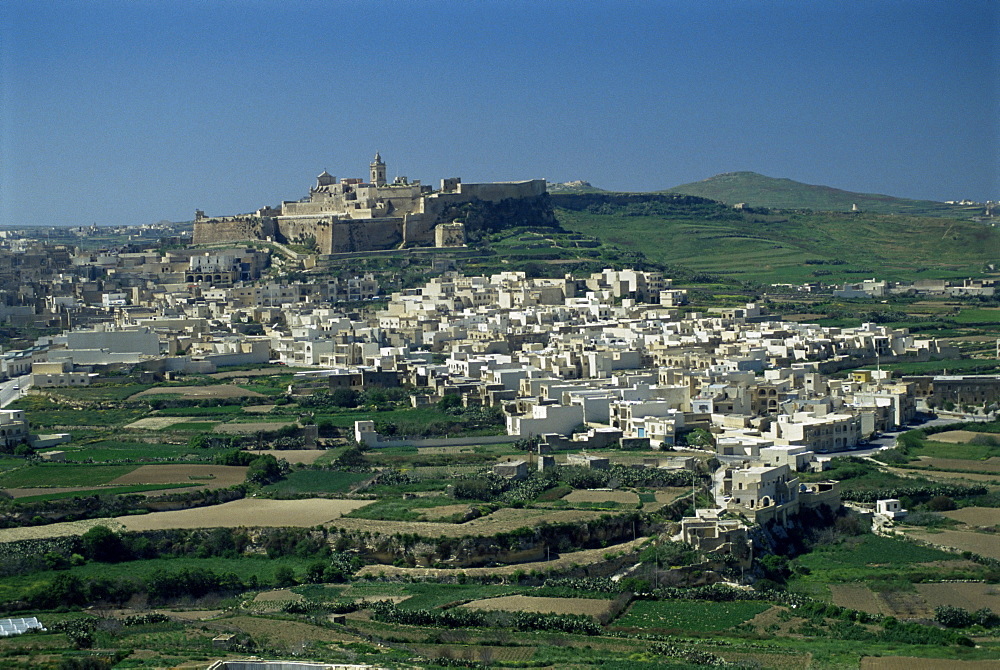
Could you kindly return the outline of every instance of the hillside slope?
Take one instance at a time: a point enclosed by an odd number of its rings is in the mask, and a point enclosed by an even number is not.
[[[862,212],[965,218],[982,214],[982,208],[960,206],[931,201],[907,199],[878,194],[855,193],[826,186],[806,184],[789,179],[768,177],[754,172],[733,172],[717,175],[705,180],[666,189],[663,193],[694,195],[719,201],[728,204],[745,203],[750,206],[786,209],[810,209],[818,211],[849,212],[855,204]]]
[[[694,270],[763,282],[856,281],[865,276],[897,280],[928,278],[982,276],[990,263],[1000,265],[1000,230],[968,220],[859,213],[773,211],[767,214],[737,211],[725,205],[691,196],[640,194],[551,195],[559,222],[565,229],[596,237],[608,243],[644,253],[649,260]]]

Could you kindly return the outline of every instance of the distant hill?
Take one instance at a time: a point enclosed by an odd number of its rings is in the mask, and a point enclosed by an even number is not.
[[[700,196],[732,205],[743,203],[749,206],[782,209],[809,209],[817,211],[847,212],[855,205],[863,212],[965,218],[984,213],[981,207],[953,205],[933,201],[905,199],[886,195],[857,193],[820,185],[811,185],[784,178],[773,178],[753,172],[732,172],[718,175],[702,181],[682,185],[661,191],[668,193]]]

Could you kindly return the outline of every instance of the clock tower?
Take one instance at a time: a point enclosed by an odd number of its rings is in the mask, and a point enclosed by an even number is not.
[[[371,183],[377,186],[382,186],[386,185],[386,167],[378,151],[375,155],[374,159],[370,164],[370,183]]]

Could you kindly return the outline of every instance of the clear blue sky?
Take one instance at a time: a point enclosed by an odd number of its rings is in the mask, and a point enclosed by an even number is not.
[[[190,219],[197,207],[212,215],[240,213],[304,196],[324,168],[339,177],[364,176],[373,152],[381,151],[390,173],[435,184],[446,175],[478,182],[543,177],[556,182],[583,178],[604,189],[653,191],[739,169],[851,190],[925,199],[1000,199],[1000,4],[993,0],[846,0],[504,1],[344,2],[300,0],[85,0],[2,0],[0,9],[0,225],[114,225]]]

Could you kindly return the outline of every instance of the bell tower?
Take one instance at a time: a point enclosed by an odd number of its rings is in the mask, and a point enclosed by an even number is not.
[[[370,164],[370,183],[371,183],[377,186],[382,186],[386,185],[386,167],[384,162],[383,162],[379,152],[375,154],[374,160]]]

